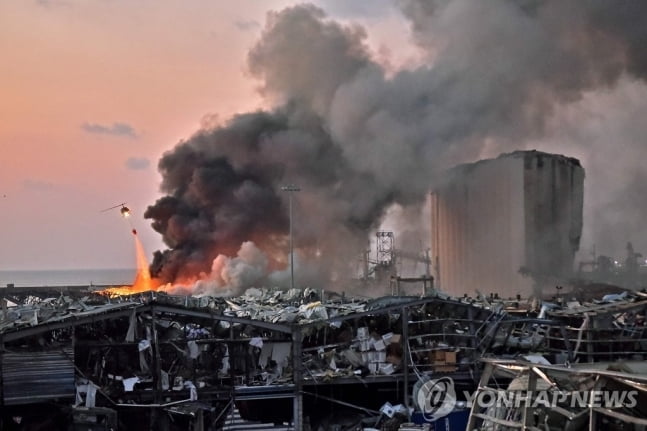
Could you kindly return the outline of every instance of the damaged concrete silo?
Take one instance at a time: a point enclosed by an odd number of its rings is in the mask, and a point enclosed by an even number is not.
[[[432,251],[437,282],[441,289],[454,295],[466,293],[472,294],[477,290],[484,294],[495,293],[502,296],[539,294],[542,286],[553,286],[572,274],[574,256],[579,247],[582,226],[584,170],[577,159],[535,151],[516,151],[496,158],[458,166],[449,171],[444,180],[436,186],[432,194]]]

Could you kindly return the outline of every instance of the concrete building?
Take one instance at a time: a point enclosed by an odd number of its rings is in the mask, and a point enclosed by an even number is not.
[[[574,255],[579,247],[582,224],[584,170],[577,159],[535,151],[518,151],[495,158],[458,166],[449,171],[441,184],[437,185],[432,194],[432,255],[437,287],[453,295],[474,294],[476,289],[484,294],[495,293],[507,297],[519,294],[526,296],[536,293],[543,286],[553,286],[572,274]]]

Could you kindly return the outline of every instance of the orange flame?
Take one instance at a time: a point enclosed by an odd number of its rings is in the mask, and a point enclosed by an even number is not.
[[[145,253],[143,246],[135,230],[132,230],[134,237],[136,254],[137,272],[135,279],[132,286],[127,286],[108,288],[98,293],[110,296],[127,295],[153,290],[154,291],[158,290],[160,285],[159,281],[152,278],[150,273],[148,260]]]

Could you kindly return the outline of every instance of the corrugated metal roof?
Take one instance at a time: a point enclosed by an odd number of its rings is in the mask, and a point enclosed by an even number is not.
[[[68,397],[74,397],[75,393],[74,358],[74,351],[71,346],[63,349],[38,352],[3,352],[2,357],[2,372],[4,391],[4,403],[8,405],[34,403],[49,399]]]

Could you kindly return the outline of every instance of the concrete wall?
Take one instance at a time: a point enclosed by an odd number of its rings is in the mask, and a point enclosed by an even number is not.
[[[432,194],[432,255],[437,283],[441,289],[453,295],[474,294],[476,289],[484,294],[497,293],[505,298],[516,295],[528,296],[533,293],[534,278],[522,275],[521,269],[550,282],[556,277],[568,276],[572,268],[574,253],[578,247],[582,221],[582,188],[584,173],[576,159],[536,152],[515,152],[498,158],[460,166],[449,171],[443,183],[437,186]]]
[[[575,159],[535,152],[526,154],[524,158],[525,215],[526,223],[526,266],[535,274],[549,283],[551,278],[561,278],[571,276],[573,269],[574,254],[579,248],[582,226],[584,170]]]

